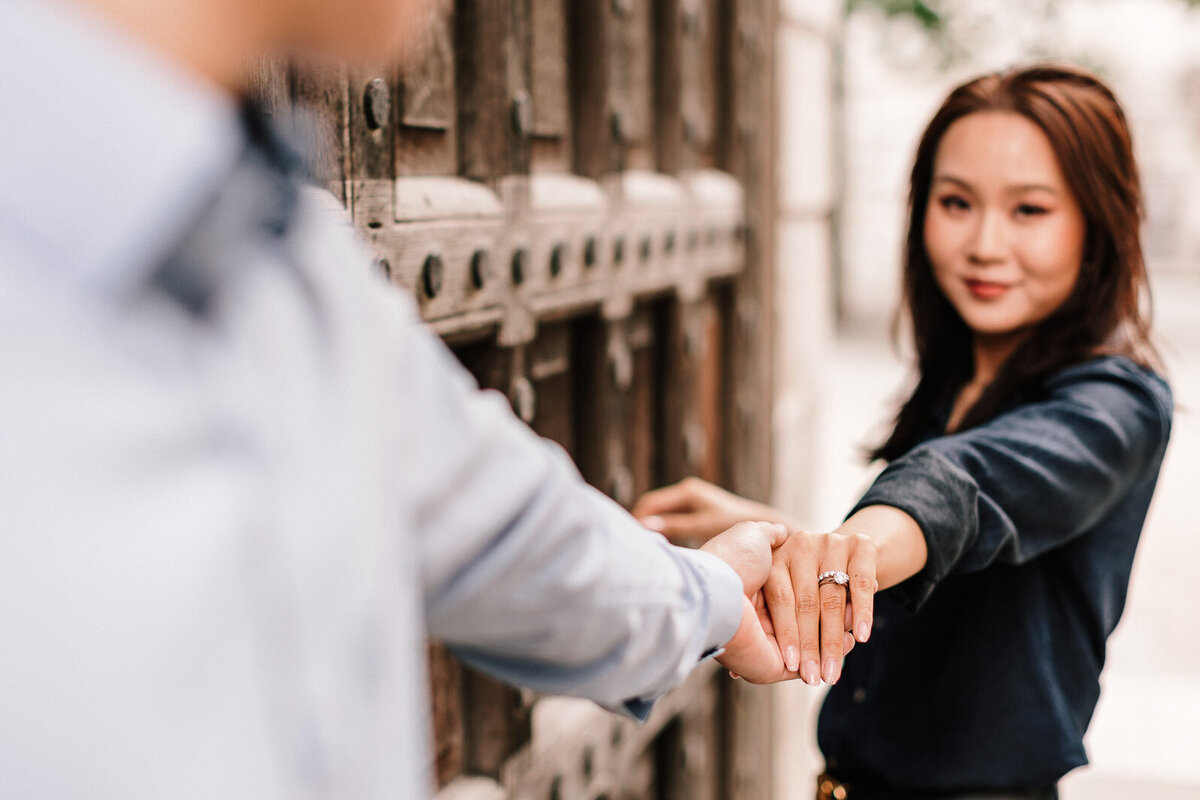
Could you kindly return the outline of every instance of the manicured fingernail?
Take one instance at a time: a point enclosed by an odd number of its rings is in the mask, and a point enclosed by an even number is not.
[[[661,516],[651,515],[640,519],[641,524],[645,527],[656,532],[661,532],[665,526],[665,521]]]
[[[799,665],[799,654],[798,649],[794,646],[790,646],[786,648],[785,663],[786,669],[790,672],[797,672]]]
[[[831,685],[837,682],[839,669],[837,660],[831,657],[825,660],[824,673],[824,678],[825,682]]]
[[[809,685],[815,687],[820,685],[819,667],[816,661],[810,660],[804,663],[803,680]]]
[[[866,642],[869,636],[869,625],[865,620],[858,623],[856,630],[856,637],[859,642]]]

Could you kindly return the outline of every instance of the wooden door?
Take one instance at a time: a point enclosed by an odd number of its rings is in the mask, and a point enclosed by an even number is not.
[[[694,473],[765,500],[769,465],[773,187],[773,2],[765,0],[435,0],[422,31],[412,34],[406,67],[307,72],[264,67],[261,92],[276,109],[307,107],[320,122],[319,176],[345,204],[377,255],[375,265],[418,299],[421,311],[483,385],[506,393],[520,418],[567,449],[588,480],[627,506],[647,489]],[[769,708],[764,695],[706,666],[660,704],[648,725],[630,724],[579,701],[540,697],[508,687],[464,667],[435,642],[430,647],[438,781],[443,797],[548,800],[744,800],[767,797]]]

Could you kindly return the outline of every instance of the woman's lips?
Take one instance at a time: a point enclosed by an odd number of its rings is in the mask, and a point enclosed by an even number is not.
[[[968,290],[974,297],[985,300],[998,298],[1009,290],[1010,286],[1007,284],[978,280],[968,279],[964,281]]]

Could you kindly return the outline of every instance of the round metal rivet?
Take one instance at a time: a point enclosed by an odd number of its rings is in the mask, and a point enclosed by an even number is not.
[[[426,295],[431,298],[436,296],[442,290],[444,279],[444,266],[441,254],[436,252],[428,254],[422,266],[422,285]]]
[[[523,283],[527,276],[527,270],[528,252],[525,248],[520,248],[513,253],[511,263],[511,277],[514,284],[519,284]]]
[[[486,250],[481,249],[475,251],[472,255],[470,263],[470,276],[473,289],[481,289],[486,284],[490,277],[490,256]]]
[[[567,256],[566,251],[567,249],[565,244],[559,243],[553,248],[550,258],[550,272],[551,276],[556,277],[560,275],[564,268]]]
[[[391,100],[389,87],[382,78],[377,77],[369,80],[364,89],[363,102],[364,112],[367,124],[372,129],[377,130],[389,125],[391,118]]]
[[[624,262],[625,254],[625,239],[619,236],[613,243],[613,260],[614,264],[619,265]]]

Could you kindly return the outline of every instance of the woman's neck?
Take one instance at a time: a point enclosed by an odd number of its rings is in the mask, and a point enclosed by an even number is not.
[[[973,354],[973,373],[971,378],[959,391],[955,399],[947,426],[947,431],[954,431],[958,429],[966,415],[996,378],[1004,364],[1028,335],[998,337],[975,334],[973,338],[972,350]]]

